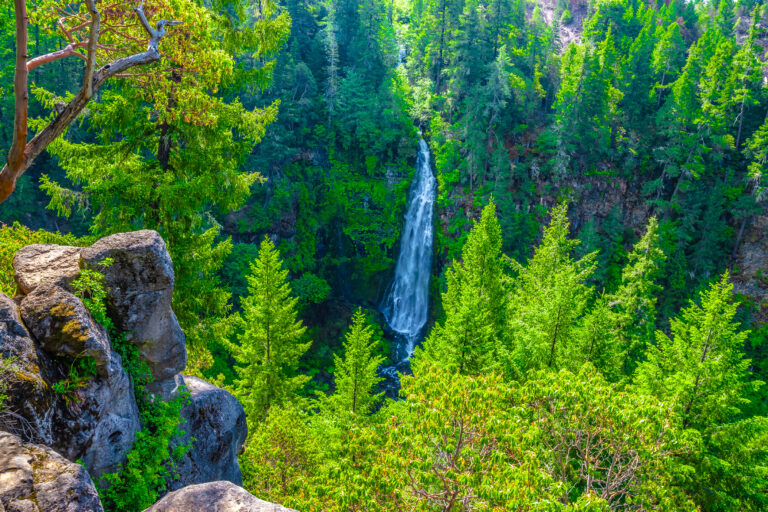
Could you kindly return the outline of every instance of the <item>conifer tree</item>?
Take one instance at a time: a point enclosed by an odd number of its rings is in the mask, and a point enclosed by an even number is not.
[[[598,298],[579,324],[574,334],[581,356],[575,362],[577,367],[582,361],[590,361],[610,381],[632,373],[648,342],[652,341],[655,328],[656,308],[655,294],[659,288],[655,281],[663,254],[660,248],[657,219],[653,216],[649,221],[646,232],[629,255],[629,260],[621,272],[621,282],[615,292],[606,294]]]
[[[235,389],[248,417],[252,422],[264,418],[271,406],[294,402],[299,391],[310,377],[295,374],[299,361],[312,342],[303,342],[305,329],[297,318],[297,299],[291,296],[291,290],[277,250],[271,240],[265,238],[260,247],[258,258],[251,265],[251,274],[247,276],[249,295],[241,300],[243,311],[238,323],[242,330],[238,338],[239,344],[230,344],[231,353],[237,364],[235,368],[237,376]]]
[[[352,323],[345,337],[343,348],[343,357],[334,356],[335,378],[336,391],[329,399],[332,408],[340,413],[349,413],[354,416],[369,414],[383,396],[383,392],[374,394],[374,389],[382,379],[377,375],[377,369],[384,362],[385,357],[377,354],[377,348],[380,343],[361,308],[359,307],[352,317]]]
[[[657,343],[646,351],[647,360],[638,367],[635,380],[639,388],[666,400],[674,401],[682,410],[684,426],[702,430],[719,423],[726,422],[740,411],[740,406],[745,404],[745,392],[755,384],[750,383],[749,360],[743,357],[743,348],[748,332],[739,330],[739,323],[734,320],[738,304],[732,300],[733,285],[728,282],[729,276],[727,272],[700,295],[701,305],[691,302],[678,318],[671,321],[671,337],[660,331],[656,332]]]
[[[507,316],[509,320],[504,353],[505,372],[511,377],[519,377],[528,369],[545,367],[559,368],[575,359],[576,348],[571,346],[573,331],[577,321],[583,314],[594,291],[586,282],[595,268],[596,253],[591,253],[576,261],[571,258],[572,251],[579,244],[579,240],[568,240],[569,226],[566,204],[560,204],[552,210],[550,224],[545,228],[542,240],[527,266],[516,264],[518,273],[511,296]]]
[[[648,221],[646,233],[637,243],[628,257],[628,262],[622,270],[620,287],[609,298],[612,308],[622,359],[622,366],[626,375],[630,375],[646,346],[652,341],[655,329],[656,309],[656,299],[655,295],[660,287],[655,283],[664,254],[660,247],[657,218],[653,217]]]
[[[416,357],[415,364],[420,364],[422,360],[430,361],[438,366],[467,374],[477,374],[494,366],[497,344],[504,328],[504,275],[501,254],[501,230],[496,215],[496,205],[492,200],[483,210],[479,221],[473,226],[462,251],[462,262],[455,262],[447,272],[447,289],[442,298],[446,316],[444,322],[435,326]]]

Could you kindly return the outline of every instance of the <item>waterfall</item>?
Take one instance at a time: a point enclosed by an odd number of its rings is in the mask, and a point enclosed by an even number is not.
[[[401,238],[400,253],[396,265],[394,278],[388,289],[384,300],[380,308],[389,326],[403,338],[395,350],[396,361],[404,361],[410,358],[427,320],[429,292],[429,282],[431,271],[433,239],[433,209],[437,184],[430,165],[430,153],[427,143],[421,138],[415,174],[408,196],[409,203]]]

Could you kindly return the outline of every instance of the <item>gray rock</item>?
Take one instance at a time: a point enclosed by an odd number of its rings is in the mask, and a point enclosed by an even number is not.
[[[114,354],[107,377],[98,376],[82,388],[77,390],[69,400],[59,399],[53,420],[55,436],[52,446],[69,460],[82,460],[93,477],[97,478],[104,473],[116,471],[133,445],[136,433],[140,428],[139,414],[130,377],[122,367],[119,355]]]
[[[167,495],[143,512],[192,512],[196,511],[217,512],[296,512],[296,511],[258,499],[243,489],[229,482],[219,481],[185,487]]]
[[[5,432],[0,432],[0,506],[9,512],[104,512],[97,492],[87,471],[81,466],[68,461],[52,450],[43,446],[23,443],[18,437]]]
[[[183,333],[171,308],[174,280],[173,266],[163,241],[157,232],[148,229],[129,233],[120,233],[101,239],[90,247],[82,250],[80,264],[84,268],[93,268],[104,274],[108,291],[109,312],[119,330],[128,333],[128,337],[138,346],[141,357],[149,366],[158,385],[182,371],[186,365],[186,351]],[[107,258],[112,258],[115,262],[107,268],[97,265]]]
[[[104,328],[96,323],[81,300],[59,286],[46,283],[36,287],[33,291],[21,300],[21,315],[24,321],[43,350],[52,355],[72,359],[89,357],[94,359],[100,374],[106,377],[112,356],[109,338]]]
[[[242,405],[230,393],[196,377],[184,376],[184,381],[191,396],[191,402],[182,409],[181,414],[186,421],[180,425],[185,432],[179,442],[183,444],[189,442],[191,438],[196,439],[189,453],[179,462],[178,469],[181,478],[170,483],[169,488],[173,490],[186,486],[220,480],[227,480],[238,485],[242,485],[242,476],[237,457],[240,452],[247,435],[246,417]]]
[[[112,351],[107,334],[92,318],[80,300],[59,286],[46,283],[38,286],[22,299],[21,311],[22,323],[14,301],[0,296],[0,329],[14,334],[0,339],[0,351],[6,357],[14,357],[14,371],[8,376],[11,416],[4,427],[24,437],[51,446],[71,461],[81,459],[94,477],[116,470],[130,448],[140,427],[139,415],[130,378],[122,366],[120,356]],[[64,395],[52,392],[52,384],[70,377],[71,370],[77,358],[91,357],[96,360],[97,375],[89,378],[79,387]],[[30,327],[35,343],[25,328],[24,324]]]
[[[13,258],[14,277],[20,290],[24,295],[30,293],[34,288],[43,283],[54,284],[65,287],[80,274],[79,261],[81,248],[55,245],[34,244],[20,249]]]
[[[0,292],[0,354],[6,362],[10,362],[6,370],[7,374],[2,376],[8,397],[3,414],[0,417],[0,429],[23,435],[27,439],[33,439],[39,442],[49,443],[53,441],[52,432],[52,405],[55,398],[46,381],[47,361],[38,353],[34,342],[22,321],[17,304],[5,295]]]

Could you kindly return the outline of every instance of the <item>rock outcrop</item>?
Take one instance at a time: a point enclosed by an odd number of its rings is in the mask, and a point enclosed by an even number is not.
[[[83,267],[96,270],[104,275],[107,311],[117,330],[126,334],[127,341],[136,345],[140,357],[149,367],[155,382],[147,389],[160,399],[168,399],[185,380],[192,400],[182,411],[184,436],[176,442],[186,443],[195,438],[192,448],[178,464],[179,479],[169,483],[171,490],[194,484],[225,480],[240,484],[242,479],[237,459],[247,433],[244,410],[234,396],[198,378],[181,376],[186,363],[185,338],[171,307],[174,279],[172,261],[158,232],[146,230],[109,236],[86,248],[45,245],[25,246],[14,258],[14,272],[20,295],[12,299],[0,293],[0,354],[8,364],[0,365],[9,398],[0,417],[0,429],[19,436],[24,441],[45,445],[61,462],[81,460],[93,478],[118,469],[141,427],[133,384],[106,330],[94,320],[71,286]],[[32,509],[23,499],[10,510],[71,510],[40,505]],[[0,453],[0,468],[10,460],[11,455]],[[64,490],[66,481],[53,480],[53,485]],[[77,474],[64,472],[80,478],[84,468],[77,464]],[[101,264],[109,257],[112,265]]]
[[[189,486],[171,493],[143,512],[183,512],[196,511],[223,512],[297,512],[287,508],[258,499],[243,489],[229,482],[219,481]]]
[[[0,509],[9,512],[103,512],[98,494],[87,471],[81,466],[66,460],[48,447],[23,443],[18,437],[5,432],[0,432]]]
[[[7,397],[4,414],[0,418],[0,428],[24,435],[28,439],[34,439],[39,442],[52,443],[53,439],[51,430],[52,404],[55,398],[46,381],[45,359],[39,356],[37,349],[21,318],[17,303],[0,292],[0,355],[7,361],[11,361],[8,375],[0,376],[7,387],[6,391]]]
[[[0,331],[12,334],[0,337],[0,354],[12,361],[12,372],[4,379],[9,385],[9,414],[2,418],[2,427],[24,436],[28,440],[48,445],[71,461],[82,460],[94,477],[116,470],[131,447],[140,425],[138,411],[130,378],[121,363],[120,356],[112,351],[107,333],[92,318],[80,299],[56,285],[44,283],[22,298],[20,310],[14,301],[0,293]],[[96,375],[88,376],[72,390],[62,394],[53,392],[53,384],[70,378],[73,367],[81,357],[91,357],[95,362]]]
[[[138,346],[141,357],[150,367],[158,389],[163,386],[164,382],[172,379],[186,367],[186,356],[185,339],[171,306],[174,282],[174,273],[171,258],[162,239],[156,231],[143,230],[129,233],[120,233],[101,239],[91,246],[82,250],[80,257],[80,265],[85,268],[91,268],[104,274],[107,287],[109,313],[115,322],[117,329],[127,334],[128,338]],[[110,267],[99,266],[108,257],[114,261]]]
[[[56,285],[47,283],[37,287],[22,299],[20,311],[22,318],[43,351],[55,357],[72,359],[88,357],[94,359],[100,375],[106,376],[112,359],[112,352],[108,335],[104,328],[94,321],[82,301],[71,293]]]
[[[246,439],[247,433],[246,417],[242,405],[230,393],[196,377],[184,376],[183,379],[192,399],[181,412],[186,422],[180,426],[185,432],[179,443],[184,444],[195,438],[191,451],[178,463],[179,479],[171,483],[170,488],[174,490],[185,486],[220,480],[226,480],[239,485],[243,482],[237,456]]]
[[[67,287],[80,273],[79,261],[81,248],[76,247],[42,244],[35,244],[20,249],[14,257],[13,264],[16,282],[21,293],[28,294],[41,284],[46,283]]]

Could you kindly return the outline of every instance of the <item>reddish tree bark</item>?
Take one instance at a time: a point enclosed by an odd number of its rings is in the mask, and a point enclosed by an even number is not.
[[[38,156],[77,118],[99,88],[110,78],[123,72],[132,67],[148,64],[159,60],[161,56],[157,46],[166,33],[165,26],[180,25],[178,21],[160,20],[155,28],[151,27],[143,11],[143,4],[134,10],[142,26],[149,36],[148,46],[146,51],[116,60],[96,70],[96,56],[101,25],[100,14],[93,0],[86,0],[90,17],[88,39],[77,43],[71,43],[62,50],[28,60],[28,19],[25,0],[14,0],[16,19],[16,37],[17,49],[15,68],[14,91],[15,110],[13,140],[6,163],[0,171],[0,204],[15,191],[16,182]],[[82,86],[78,93],[56,116],[48,125],[28,141],[28,72],[36,67],[72,55],[83,58],[86,62]],[[86,55],[76,52],[80,48],[86,48]]]

